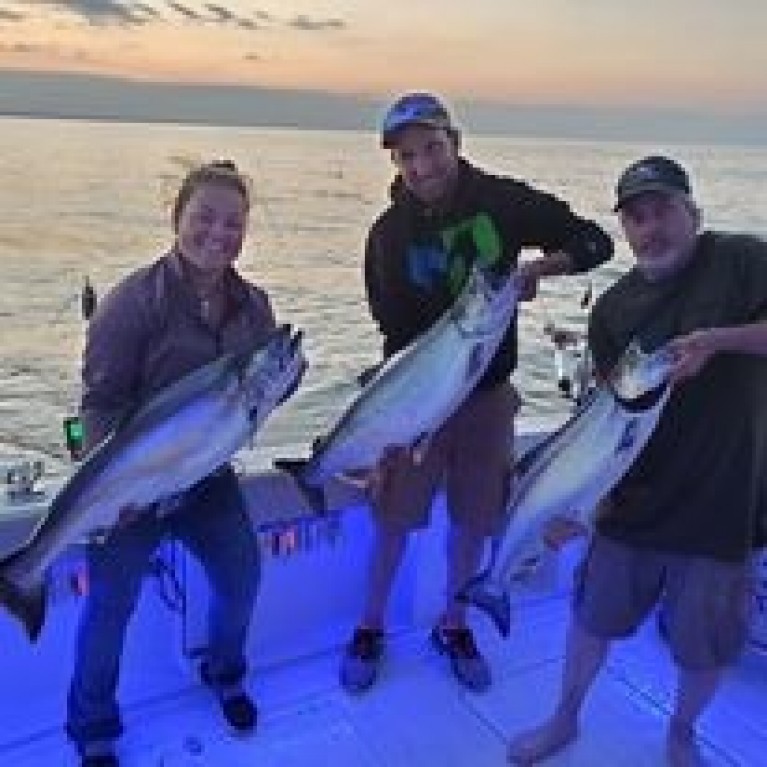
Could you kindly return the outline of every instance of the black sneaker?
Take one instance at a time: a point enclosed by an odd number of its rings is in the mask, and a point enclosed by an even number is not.
[[[450,660],[453,673],[460,683],[475,692],[486,690],[491,685],[491,674],[489,666],[477,647],[472,632],[468,627],[447,628],[437,625],[431,633],[431,642],[440,653],[446,655]]]
[[[350,642],[346,647],[341,663],[339,676],[341,685],[347,692],[355,694],[362,692],[371,687],[377,677],[384,651],[384,633],[380,630],[363,627],[359,627],[355,630]]]
[[[229,726],[238,734],[246,734],[254,730],[257,724],[258,713],[255,703],[239,684],[228,686],[223,688],[213,682],[209,672],[207,663],[203,662],[200,667],[200,675],[203,682],[212,690],[218,701],[224,718]]]
[[[257,709],[252,699],[242,690],[232,695],[219,695],[219,701],[223,715],[229,726],[238,733],[244,734],[250,732],[255,729],[257,722]]]

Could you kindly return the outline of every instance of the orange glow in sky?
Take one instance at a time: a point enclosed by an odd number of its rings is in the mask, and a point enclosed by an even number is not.
[[[642,0],[537,0],[393,0],[385,4],[368,0],[227,0],[223,2],[181,0],[0,0],[0,69],[84,72],[172,82],[232,83],[380,95],[413,88],[437,89],[452,98],[477,98],[503,102],[682,106],[699,105],[727,110],[767,106],[767,49],[762,38],[767,25],[767,4],[761,0]]]

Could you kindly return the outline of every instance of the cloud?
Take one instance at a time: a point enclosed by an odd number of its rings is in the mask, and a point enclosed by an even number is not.
[[[238,18],[232,11],[221,5],[212,3],[206,3],[204,7],[212,13],[215,21],[224,22],[238,21]]]
[[[6,21],[15,22],[20,21],[25,18],[24,14],[13,10],[0,8],[0,22]]]
[[[248,31],[258,31],[271,24],[284,23],[287,27],[302,31],[319,32],[344,30],[348,25],[340,18],[314,18],[304,15],[298,15],[289,20],[282,20],[267,11],[254,9],[248,16],[241,15],[230,8],[224,0],[204,2],[197,7],[182,0],[163,0],[166,9],[177,16],[181,16],[185,22],[236,27]],[[26,0],[27,6],[52,8],[74,14],[90,25],[102,25],[136,26],[163,19],[163,14],[151,0]],[[0,8],[0,22],[19,22],[27,15],[15,10]]]
[[[346,28],[346,24],[343,20],[331,18],[332,19],[312,19],[304,15],[300,15],[288,22],[288,26],[303,31],[319,31],[340,30]]]
[[[262,28],[256,21],[243,17],[239,16],[229,9],[222,5],[217,3],[207,3],[203,6],[212,14],[212,18],[206,20],[214,23],[229,24],[248,30],[256,30]]]
[[[90,57],[84,50],[69,48],[65,50],[56,45],[31,43],[25,42],[19,42],[15,43],[0,43],[0,53],[23,56],[43,54],[48,57],[52,56],[62,60],[77,61],[79,62],[88,61]]]
[[[135,2],[133,6],[137,11],[146,15],[147,17],[160,18],[160,14],[158,10],[152,6],[141,2]]]
[[[202,21],[203,17],[198,12],[191,8],[173,0],[168,0],[167,5],[172,9],[189,20],[194,21]]]
[[[34,5],[52,7],[67,11],[79,16],[88,23],[94,25],[107,25],[111,24],[126,25],[140,25],[146,22],[148,17],[156,16],[157,12],[152,8],[141,2],[132,2],[132,0],[33,0]]]

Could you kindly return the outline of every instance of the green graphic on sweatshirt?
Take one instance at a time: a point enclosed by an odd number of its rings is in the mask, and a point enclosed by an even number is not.
[[[449,255],[449,265],[447,279],[450,292],[453,297],[457,296],[463,287],[473,265],[477,263],[483,266],[493,266],[499,262],[502,255],[502,240],[490,216],[485,213],[479,213],[473,217],[441,231],[440,236],[444,249]]]

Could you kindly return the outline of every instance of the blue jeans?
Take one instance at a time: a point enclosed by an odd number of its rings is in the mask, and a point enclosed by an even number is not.
[[[180,540],[201,563],[209,580],[213,595],[209,617],[209,649],[207,669],[211,685],[223,688],[238,684],[247,672],[244,649],[260,576],[260,563],[257,539],[250,524],[236,476],[230,468],[203,480],[187,492],[178,508],[167,517],[159,518],[149,512],[122,528],[118,528],[105,543],[89,545],[87,553],[90,591],[82,612],[77,640],[74,674],[69,691],[66,731],[82,753],[91,744],[114,740],[123,732],[116,695],[120,661],[128,622],[137,602],[143,577],[152,554],[164,538]]]

